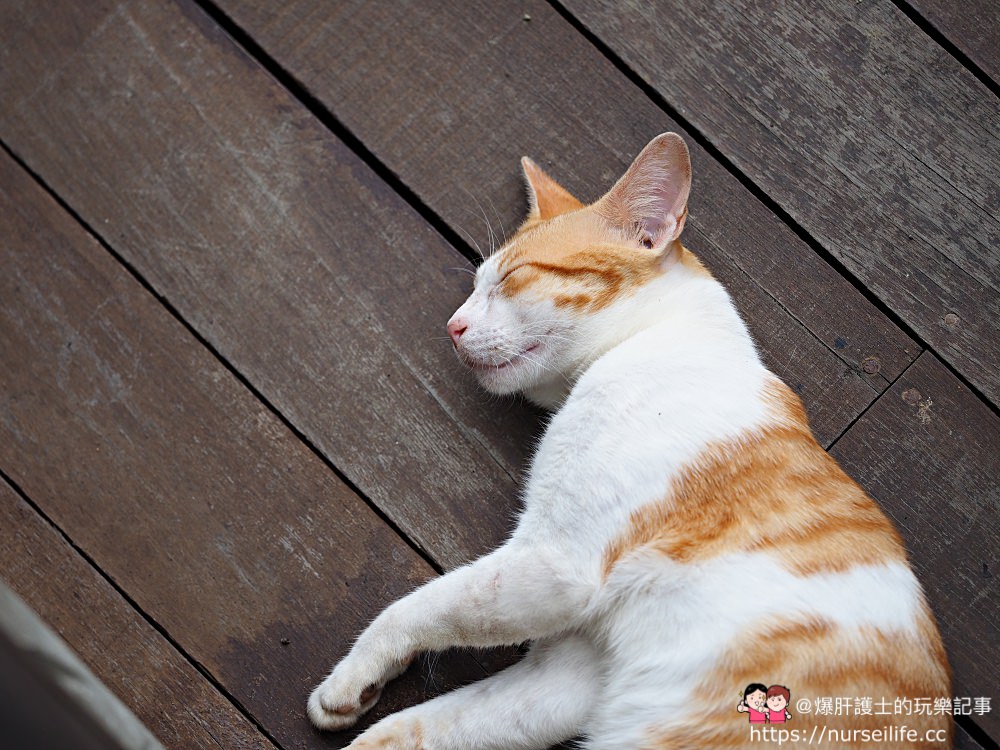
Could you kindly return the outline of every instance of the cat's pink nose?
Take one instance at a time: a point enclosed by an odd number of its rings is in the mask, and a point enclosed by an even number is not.
[[[448,333],[455,347],[457,348],[460,339],[468,327],[466,322],[462,319],[454,318],[448,322],[447,327]]]

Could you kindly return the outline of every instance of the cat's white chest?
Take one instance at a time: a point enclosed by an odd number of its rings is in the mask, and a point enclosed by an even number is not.
[[[769,374],[756,360],[751,347],[726,349],[717,345],[702,358],[679,360],[672,353],[690,347],[689,338],[698,335],[654,328],[609,352],[589,369],[550,424],[535,456],[525,494],[525,510],[517,533],[567,541],[583,555],[597,555],[628,520],[633,511],[665,497],[673,478],[711,444],[731,439],[761,426],[769,417],[763,391]]]

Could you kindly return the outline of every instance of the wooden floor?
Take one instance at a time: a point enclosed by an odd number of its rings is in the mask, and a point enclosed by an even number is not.
[[[728,284],[772,367],[804,397],[819,438],[898,523],[935,610],[953,663],[955,696],[991,697],[992,712],[959,717],[959,746],[995,748],[1000,737],[1000,332],[1000,22],[988,0],[864,0],[653,3],[582,0],[491,2],[269,0],[1,0],[0,45],[0,573],[168,747],[340,748],[352,735],[320,735],[304,719],[304,698],[367,620],[413,585],[491,549],[507,532],[540,414],[520,403],[489,400],[454,360],[443,324],[467,293],[474,249],[515,226],[525,209],[517,158],[528,153],[585,200],[597,197],[653,135],[676,129],[690,144],[696,177],[685,241]],[[388,691],[376,717],[482,675],[512,656],[451,654],[422,663]]]

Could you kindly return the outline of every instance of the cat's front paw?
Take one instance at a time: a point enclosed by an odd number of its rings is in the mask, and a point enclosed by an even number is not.
[[[307,706],[307,714],[316,727],[326,730],[338,730],[345,729],[355,724],[361,716],[373,707],[379,701],[383,685],[376,683],[361,685],[355,680],[343,679],[336,670],[310,694]]]
[[[326,730],[342,730],[353,725],[378,702],[385,684],[405,671],[414,660],[416,654],[411,654],[406,659],[392,665],[388,670],[369,673],[365,669],[360,672],[350,670],[350,666],[358,664],[349,658],[340,664],[311,694],[307,704],[307,714],[316,727]]]
[[[424,739],[421,723],[418,719],[406,717],[405,713],[388,717],[370,728],[359,736],[348,746],[347,750],[425,750]]]

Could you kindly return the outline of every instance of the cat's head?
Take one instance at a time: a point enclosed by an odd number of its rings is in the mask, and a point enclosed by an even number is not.
[[[448,322],[448,331],[460,360],[474,372],[485,390],[498,394],[522,392],[543,405],[552,405],[579,371],[637,327],[636,296],[670,271],[687,254],[678,241],[684,225],[691,182],[691,167],[687,147],[679,135],[667,132],[650,142],[609,192],[591,205],[584,205],[527,158],[521,159],[531,204],[528,217],[513,239],[483,261],[477,272],[473,293]]]

